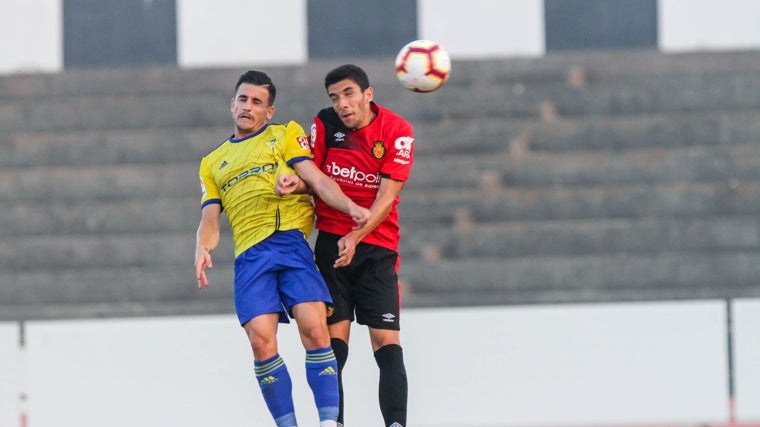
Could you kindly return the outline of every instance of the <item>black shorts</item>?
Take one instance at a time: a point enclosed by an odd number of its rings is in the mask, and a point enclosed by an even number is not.
[[[319,231],[314,250],[317,265],[330,291],[334,305],[334,312],[328,316],[327,323],[331,324],[345,320],[353,321],[355,316],[357,323],[378,329],[400,330],[400,291],[397,272],[398,252],[375,245],[359,243],[350,265],[336,269],[332,267],[338,255],[338,241],[341,236]]]

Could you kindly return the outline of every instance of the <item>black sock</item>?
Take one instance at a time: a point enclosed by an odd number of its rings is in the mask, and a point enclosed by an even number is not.
[[[391,426],[394,422],[403,427],[406,425],[408,387],[402,349],[399,345],[391,344],[382,347],[374,353],[375,358],[380,371],[379,380],[379,399],[380,407],[384,420],[386,426]]]
[[[344,420],[344,404],[342,378],[342,371],[346,363],[348,356],[348,344],[343,340],[336,338],[331,338],[331,344],[338,366],[339,401],[339,413],[337,421],[343,426]]]

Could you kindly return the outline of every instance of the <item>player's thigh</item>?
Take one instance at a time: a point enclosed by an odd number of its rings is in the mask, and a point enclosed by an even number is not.
[[[357,322],[373,328],[385,330],[399,330],[400,300],[400,292],[396,270],[397,253],[384,248],[376,247],[373,254],[367,258],[373,262],[366,262],[363,266],[362,271],[357,275],[353,290],[356,305],[355,309]]]
[[[350,272],[352,267],[347,267],[336,269],[332,266],[338,254],[338,248],[337,243],[340,238],[340,236],[320,231],[315,246],[314,252],[317,266],[327,286],[333,301],[333,309],[329,312],[328,324],[332,325],[338,322],[348,321],[350,322],[354,320],[354,302],[351,287],[352,281]],[[358,261],[358,254],[353,260]]]
[[[258,316],[269,313],[282,312],[282,307],[277,282],[277,272],[272,269],[267,257],[257,253],[253,250],[249,250],[238,257],[235,262],[234,295],[235,308],[241,325]]]
[[[278,285],[283,303],[290,311],[296,304],[313,301],[321,301],[332,305],[332,300],[326,284],[315,263],[314,255],[305,238],[290,246],[288,252],[282,252],[279,262]]]

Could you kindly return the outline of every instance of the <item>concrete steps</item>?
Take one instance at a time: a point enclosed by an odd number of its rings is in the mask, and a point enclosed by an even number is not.
[[[760,219],[755,216],[712,216],[695,218],[665,218],[649,217],[634,219],[588,219],[545,221],[541,220],[505,221],[486,223],[462,224],[445,227],[421,224],[411,224],[402,228],[402,241],[400,250],[403,260],[418,261],[462,260],[469,258],[484,260],[488,259],[501,260],[513,258],[624,254],[645,254],[671,252],[712,253],[724,253],[742,251],[760,251]]]
[[[414,296],[415,305],[425,306],[442,304],[463,305],[515,304],[592,302],[757,297],[757,278],[760,273],[760,252],[741,252],[720,254],[694,253],[613,254],[570,257],[531,257],[512,259],[464,259],[429,262],[424,261],[401,263],[405,272],[402,281],[408,295]]]
[[[578,151],[597,151],[609,155],[611,150],[632,150],[648,148],[665,150],[691,146],[726,147],[754,144],[760,131],[760,112],[753,110],[743,111],[609,117],[602,120],[595,116],[574,117],[548,121],[508,118],[475,118],[467,120],[448,120],[432,123],[415,123],[417,162],[434,161],[442,155],[523,157],[527,154],[549,151],[561,154]],[[11,132],[0,132],[0,144],[3,148],[0,167],[25,167],[43,165],[76,166],[181,162],[196,162],[231,133],[229,124],[201,128],[179,127],[144,129],[132,129]]]
[[[163,302],[170,304],[177,301],[198,302],[204,299],[227,299],[231,308],[232,283],[233,275],[231,266],[221,263],[215,267],[210,277],[211,285],[202,291],[198,291],[191,260],[187,265],[163,265],[139,267],[122,266],[118,267],[103,267],[95,265],[86,268],[81,266],[68,268],[22,272],[0,272],[0,282],[5,283],[0,289],[1,304],[4,319],[8,305],[33,307],[37,310],[46,305],[108,304],[121,305],[152,303],[159,304]],[[28,312],[24,318],[37,317],[36,312]],[[112,311],[109,316],[117,316],[123,313]],[[4,302],[13,300],[13,304]],[[52,280],[52,273],[56,279]]]
[[[449,188],[468,190],[494,190],[510,187],[529,191],[530,187],[543,186],[585,186],[589,187],[619,185],[638,183],[656,184],[677,181],[701,182],[721,180],[751,180],[760,178],[760,144],[749,143],[741,145],[675,148],[645,148],[614,151],[598,150],[563,152],[540,151],[519,155],[500,153],[465,155],[456,154],[433,157],[420,156],[416,161],[414,174],[407,185],[407,189],[437,189],[442,182]]]
[[[454,74],[444,90],[422,95],[401,89],[386,61],[359,63],[370,71],[378,101],[407,115],[416,129],[416,167],[401,199],[402,275],[406,306],[555,303],[760,296],[760,142],[760,56],[756,51],[669,55],[647,52],[550,55],[544,58],[456,62]],[[234,81],[242,70],[185,70],[148,68],[0,77],[0,245],[0,319],[218,313],[231,311],[233,241],[225,224],[209,290],[197,291],[191,259],[199,216],[198,160],[231,133],[228,105]],[[266,67],[279,85],[276,120],[295,118],[307,129],[314,113],[327,104],[320,80],[334,64],[316,63],[303,67]]]
[[[377,89],[377,98],[413,122],[435,122],[445,120],[465,120],[473,117],[473,105],[461,100],[470,97],[477,99],[478,117],[507,117],[540,118],[550,116],[570,117],[585,115],[626,115],[664,113],[677,113],[755,109],[760,107],[760,73],[742,73],[726,75],[705,75],[683,80],[676,75],[651,80],[590,83],[580,87],[572,87],[563,82],[550,82],[530,85],[510,86],[458,85],[453,83],[444,90],[422,95],[407,91],[397,85]],[[44,103],[26,99],[0,105],[0,129],[6,131],[29,131],[131,129],[223,126],[230,121],[228,107],[231,97],[228,90],[212,93],[140,94],[127,96],[106,94],[47,99]],[[297,88],[278,94],[277,105],[282,105],[275,117],[277,121],[294,119],[306,124],[319,109],[327,105],[323,89],[315,85],[308,88]]]
[[[687,181],[691,183],[718,181],[738,183],[760,179],[760,144],[745,144],[726,147],[690,147],[683,149],[669,149],[649,148],[606,153],[599,150],[567,153],[539,152],[516,159],[506,154],[453,155],[433,157],[420,156],[416,162],[414,174],[407,186],[408,191],[438,190],[443,182],[448,189],[498,191],[509,188],[518,188],[522,191],[529,191],[531,187],[597,187],[632,184],[655,184]],[[165,163],[129,163],[86,165],[73,169],[64,165],[4,168],[0,173],[0,200],[37,200],[52,202],[58,200],[91,202],[145,197],[152,198],[200,196],[197,180],[198,159]]]
[[[544,187],[527,190],[520,188],[508,188],[496,192],[476,191],[409,191],[402,194],[400,213],[407,223],[425,223],[447,225],[487,222],[537,220],[556,220],[670,217],[691,218],[704,216],[753,215],[760,213],[760,206],[757,201],[760,196],[760,181],[691,183],[686,181],[653,186],[646,184],[636,184],[606,187]]]
[[[549,114],[567,117],[592,114],[603,115],[620,115],[750,109],[758,108],[760,85],[756,55],[746,52],[726,52],[700,55],[663,55],[655,53],[562,55],[530,60],[458,61],[446,89],[425,95],[408,92],[396,82],[392,67],[385,60],[358,61],[370,71],[378,100],[394,108],[414,122],[467,119],[482,117],[543,117]],[[225,106],[231,97],[233,84],[241,70],[180,70],[163,68],[99,71],[92,70],[70,71],[57,76],[25,75],[0,77],[0,131],[43,131],[225,126],[230,121]],[[303,123],[309,122],[316,111],[328,104],[322,84],[323,73],[336,64],[316,62],[306,67],[268,67],[268,71],[279,85],[276,120],[295,119]],[[462,99],[477,98],[477,114],[473,114],[472,104]]]

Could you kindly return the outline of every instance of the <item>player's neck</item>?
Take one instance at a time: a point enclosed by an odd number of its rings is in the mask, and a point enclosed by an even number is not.
[[[377,116],[377,113],[373,111],[372,110],[368,120],[364,123],[359,125],[351,130],[352,131],[357,131],[367,126],[372,123]]]
[[[244,129],[236,128],[235,130],[234,137],[232,137],[236,140],[240,140],[251,136],[260,132],[265,126],[266,128],[266,123],[265,125],[253,130],[249,129]]]

